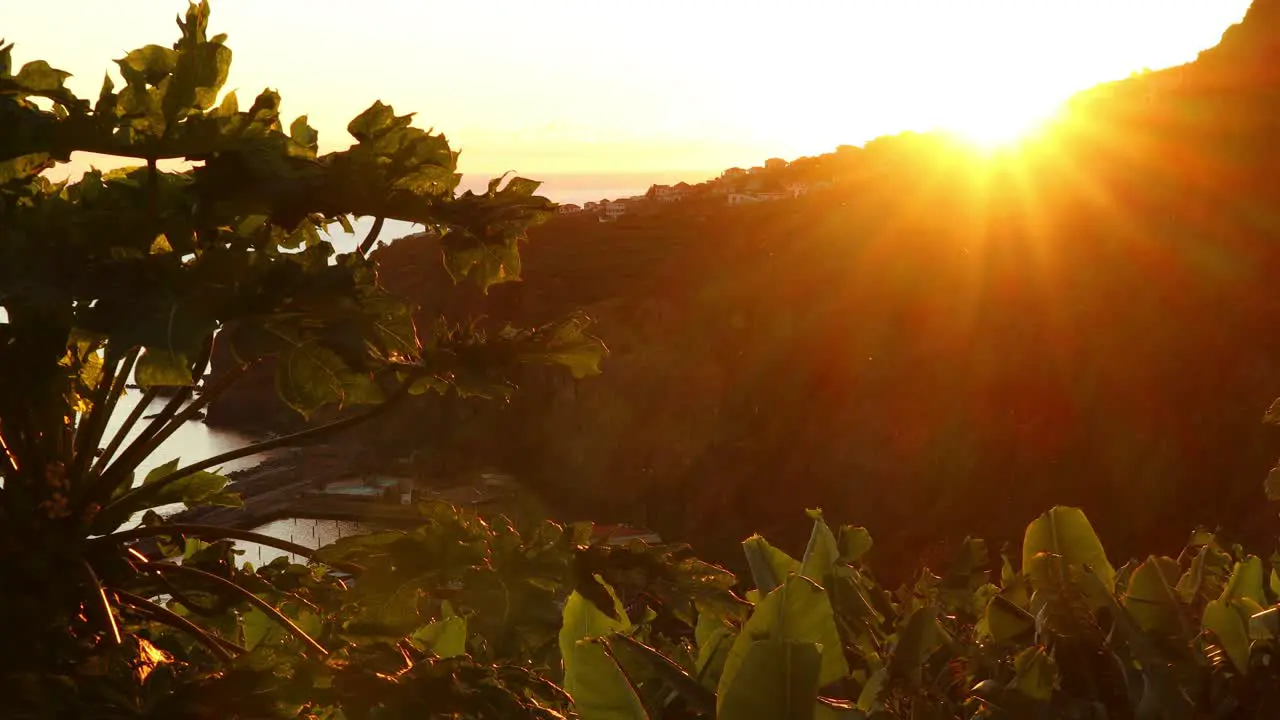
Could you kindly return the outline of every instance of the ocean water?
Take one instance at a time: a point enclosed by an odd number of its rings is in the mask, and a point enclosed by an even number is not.
[[[356,534],[370,533],[379,529],[376,525],[350,521],[320,520],[297,518],[283,518],[255,528],[256,532],[314,549],[327,545],[341,538]],[[250,543],[237,543],[244,552],[239,561],[252,563],[257,568],[280,557],[288,557],[290,562],[307,563],[306,559],[276,548]]]
[[[150,456],[141,462],[135,472],[134,485],[140,485],[150,471],[176,459],[182,467],[254,443],[258,438],[237,432],[212,428],[199,421],[192,421],[182,425]],[[118,402],[117,407],[104,432],[104,444],[116,435],[130,413],[142,399],[141,391],[131,390]],[[142,417],[133,427],[116,453],[116,458],[150,423],[145,417],[163,409],[169,399],[160,397],[147,406]],[[268,452],[230,461],[210,469],[226,473],[254,466],[272,455]],[[184,504],[174,503],[156,508],[158,515],[167,516],[183,509]],[[128,525],[141,521],[141,515],[136,515]]]
[[[252,436],[232,431],[212,428],[199,421],[184,423],[160,447],[157,452],[143,461],[136,471],[135,483],[139,483],[151,470],[175,459],[179,459],[180,466],[188,464],[248,445],[257,439]],[[104,434],[104,443],[118,432],[128,415],[142,399],[141,391],[131,390],[120,400]],[[270,455],[251,456],[228,462],[220,466],[224,473],[253,466]],[[149,423],[147,419],[139,419],[128,435],[121,449],[138,436]],[[169,399],[160,396],[145,409],[143,417],[161,411]]]

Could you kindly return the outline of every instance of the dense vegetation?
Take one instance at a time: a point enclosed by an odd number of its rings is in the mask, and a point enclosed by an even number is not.
[[[484,395],[506,393],[511,369],[528,362],[562,365],[579,375],[594,372],[604,349],[577,317],[527,330],[505,328],[491,334],[445,325],[420,333],[406,304],[380,286],[369,252],[384,218],[422,223],[444,237],[443,260],[451,276],[482,288],[519,277],[518,243],[551,205],[529,179],[493,180],[484,193],[457,193],[456,155],[443,136],[424,131],[378,102],[348,124],[356,143],[346,150],[318,156],[316,133],[302,116],[283,129],[277,93],[266,90],[242,111],[233,92],[218,97],[232,58],[222,35],[208,36],[208,5],[201,2],[179,19],[180,39],[171,47],[148,44],[117,61],[122,89],[108,76],[95,103],[78,98],[64,86],[66,74],[37,59],[14,70],[12,45],[0,46],[0,362],[0,629],[5,711],[41,718],[124,712],[138,699],[113,682],[162,657],[146,639],[164,628],[181,632],[215,661],[246,653],[242,643],[194,625],[187,615],[218,615],[239,604],[296,636],[317,656],[341,656],[351,644],[320,645],[300,622],[209,564],[160,564],[128,547],[128,541],[172,534],[151,509],[176,502],[233,505],[239,501],[215,470],[226,461],[364,423],[408,397],[435,390]],[[270,358],[279,397],[304,417],[337,405],[345,417],[304,431],[182,465],[176,459],[135,482],[134,470],[185,422],[191,420],[249,366]],[[138,166],[107,173],[91,171],[72,183],[51,183],[40,173],[79,152],[133,159]],[[236,674],[211,674],[197,664],[192,673],[166,677],[176,703],[217,697]],[[354,252],[337,254],[320,233],[354,215],[375,216],[375,229]],[[140,385],[144,396],[111,437],[104,432],[129,383]],[[214,379],[207,374],[215,343],[234,354],[236,367]],[[156,415],[138,425],[146,408],[168,388],[168,399]],[[182,172],[161,171],[159,162],[178,158],[193,166]],[[218,528],[188,528],[210,541],[230,535]],[[180,602],[185,616],[164,605],[162,597]],[[213,714],[200,701],[189,712]]]
[[[801,718],[1273,718],[1280,709],[1280,556],[1266,560],[1202,527],[1176,557],[1155,553],[1115,568],[1082,510],[1056,505],[1026,526],[1017,550],[966,537],[924,569],[872,571],[867,527],[831,527],[812,510],[803,553],[793,557],[756,534],[741,542],[743,579],[677,545],[591,545],[588,524],[513,523],[425,503],[419,529],[349,537],[317,551],[231,529],[171,524],[153,512],[160,504],[236,504],[215,467],[231,458],[381,421],[404,425],[401,407],[451,427],[423,395],[506,397],[532,364],[577,377],[594,373],[604,352],[579,315],[528,330],[437,323],[428,331],[383,272],[398,246],[370,254],[377,230],[354,252],[335,255],[323,229],[354,214],[424,223],[436,238],[400,248],[429,249],[451,280],[471,280],[478,293],[522,273],[518,243],[551,206],[527,179],[494,180],[483,194],[456,194],[456,152],[378,102],[350,123],[353,147],[322,156],[304,117],[283,129],[274,92],[263,92],[246,112],[220,90],[231,58],[222,36],[207,36],[208,5],[189,9],[174,47],[146,46],[117,61],[124,88],[107,83],[92,105],[64,88],[65,74],[38,60],[13,70],[11,45],[0,54],[0,562],[0,694],[7,717],[214,718]],[[726,214],[709,206],[681,208],[692,233],[737,222],[740,264],[725,278],[722,244],[701,255],[670,245],[671,259],[614,267],[625,282],[680,295],[701,317],[671,337],[684,356],[626,335],[619,351],[666,370],[669,397],[744,379],[708,371],[720,357],[748,358],[746,384],[690,417],[726,419],[692,438],[679,423],[653,431],[679,449],[720,444],[741,460],[712,467],[697,455],[681,471],[741,472],[742,484],[705,483],[649,487],[653,513],[708,525],[777,516],[813,496],[800,466],[749,469],[751,442],[794,462],[853,426],[856,415],[808,416],[796,402],[837,404],[854,391],[887,412],[879,449],[920,456],[919,427],[940,414],[956,433],[992,432],[993,416],[968,417],[940,400],[1033,388],[1018,443],[1045,442],[1045,424],[1107,440],[1106,405],[1033,406],[1055,396],[1033,369],[1050,367],[1088,386],[1087,398],[1146,402],[1167,392],[1194,406],[1222,375],[1192,383],[1152,351],[1216,347],[1196,312],[1245,308],[1273,265],[1267,223],[1251,195],[1231,211],[1198,206],[1184,178],[1157,184],[1100,148],[1088,182],[1135,192],[1123,208],[1144,223],[1140,237],[1115,217],[1086,213],[1079,195],[1030,208],[981,203],[956,188],[1008,198],[1017,178],[975,180],[973,165],[938,169],[939,189],[918,186],[921,158],[853,186],[879,204],[849,203],[849,186],[805,203]],[[894,472],[912,480],[913,514],[846,482],[839,505],[945,535],[974,517],[1007,528],[1011,504],[988,497],[974,475],[1010,458],[1000,436],[956,436]],[[269,367],[278,398],[312,424],[298,433],[183,466],[176,459],[135,483],[138,464],[255,366]],[[1251,181],[1272,166],[1232,147],[1271,128],[1270,115],[1246,112],[1237,86],[1213,86],[1238,126],[1203,143]],[[137,159],[139,167],[52,184],[40,174],[79,151]],[[599,273],[580,278],[593,306],[669,331],[671,308],[625,306]],[[1195,495],[1158,507],[1136,470],[1168,467],[1140,457],[1118,459],[1111,471],[1134,470],[1138,496],[1162,526]],[[274,544],[311,562],[241,563],[235,540]],[[555,294],[501,297],[511,317],[546,315],[564,304]],[[1081,238],[1076,246],[1017,244],[1050,219]],[[1239,229],[1212,247],[1231,259],[1206,280],[1202,229]],[[130,381],[145,394],[118,434],[103,435]],[[1178,294],[1122,294],[1154,266]],[[591,501],[616,493],[618,507],[636,498],[614,482],[577,486]],[[1039,253],[1055,253],[1053,294],[1032,283]],[[911,379],[919,413],[897,416],[889,399]],[[902,152],[944,159],[934,138],[907,138]],[[1064,469],[1054,497],[1098,491]],[[861,370],[857,386],[838,383],[864,355],[890,367]],[[831,224],[822,234],[794,232],[808,210]],[[544,461],[530,432],[505,450]],[[1159,230],[1163,245],[1144,256],[1129,244]],[[1129,538],[1166,537],[1130,514]],[[163,410],[125,441],[163,391]],[[933,269],[942,291],[923,294],[919,277]],[[853,227],[872,239],[834,252]],[[1072,268],[1087,268],[1098,285],[1076,286]],[[1267,313],[1237,321],[1262,335]],[[189,171],[160,171],[168,159],[189,160]],[[1117,346],[1107,332],[1125,332],[1138,349]],[[608,229],[622,235],[644,229],[643,220]],[[927,376],[962,362],[967,374]],[[1100,362],[1107,350],[1128,358],[1117,366]],[[1170,329],[1170,311],[1193,324]],[[159,558],[133,544],[153,539]],[[607,245],[595,257],[623,263]],[[1077,446],[1054,435],[1065,458]],[[207,373],[216,354],[231,367]]]
[[[1280,313],[1273,282],[1280,267],[1277,131],[1276,3],[1257,2],[1244,22],[1193,63],[1098,87],[1075,98],[1059,126],[1021,155],[976,157],[935,136],[888,138],[846,155],[844,179],[832,190],[791,201],[728,208],[722,201],[672,204],[605,224],[574,215],[535,227],[524,259],[527,279],[490,292],[440,293],[430,238],[394,243],[385,250],[383,281],[422,305],[421,319],[480,317],[532,325],[584,306],[612,351],[601,378],[574,384],[555,373],[528,372],[508,406],[426,397],[408,423],[387,422],[377,433],[394,453],[425,448],[454,468],[491,462],[540,487],[568,518],[637,520],[722,562],[737,561],[736,541],[753,531],[798,544],[807,530],[776,509],[784,499],[867,524],[887,561],[911,564],[937,540],[957,542],[976,527],[999,539],[1016,539],[1023,518],[1059,502],[1084,508],[1115,550],[1125,555],[1178,547],[1185,527],[1222,524],[1233,536],[1261,547],[1272,542],[1276,511],[1258,502],[1258,487],[1280,452],[1280,435],[1259,420],[1280,389]]]

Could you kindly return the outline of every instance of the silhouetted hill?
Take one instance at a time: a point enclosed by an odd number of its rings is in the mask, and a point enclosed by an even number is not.
[[[1225,522],[1258,539],[1274,526],[1274,512],[1262,506],[1261,480],[1280,452],[1275,431],[1260,424],[1262,413],[1280,390],[1280,162],[1274,140],[1280,127],[1280,2],[1262,2],[1194,63],[1097,87],[1077,97],[1052,134],[1020,155],[993,159],[973,155],[937,136],[903,135],[839,153],[842,183],[800,199],[731,207],[712,196],[603,224],[588,216],[566,216],[536,229],[525,252],[524,283],[495,287],[486,298],[469,288],[450,288],[430,238],[400,239],[381,252],[384,282],[422,303],[424,321],[440,315],[534,324],[586,307],[612,351],[603,377],[580,382],[532,368],[509,405],[436,398],[363,434],[362,442],[399,450],[426,449],[451,466],[496,463],[549,491],[567,514],[637,521],[715,553],[754,531],[795,544],[808,530],[793,522],[796,505],[823,506],[833,518],[866,524],[887,554],[923,552],[928,539],[976,534],[1009,538],[1050,503],[1082,505],[1118,554],[1156,542],[1178,547],[1193,524]],[[265,418],[264,408],[241,397],[223,406]]]

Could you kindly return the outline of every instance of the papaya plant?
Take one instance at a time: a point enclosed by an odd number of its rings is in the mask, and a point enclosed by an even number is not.
[[[340,431],[388,411],[409,396],[433,390],[488,394],[507,391],[506,375],[519,363],[561,364],[578,376],[594,373],[605,350],[578,316],[540,328],[488,334],[453,327],[429,332],[415,326],[412,308],[380,287],[374,243],[387,218],[421,224],[440,237],[444,264],[453,278],[485,288],[520,277],[519,243],[552,206],[532,180],[495,178],[484,192],[458,192],[457,154],[446,140],[378,101],[347,125],[355,144],[323,155],[305,116],[283,124],[278,93],[267,89],[243,108],[233,92],[222,92],[232,56],[224,35],[209,35],[209,6],[202,0],[178,19],[180,37],[172,46],[146,45],[117,60],[95,101],[79,98],[65,86],[67,74],[38,59],[14,68],[14,45],[0,42],[0,328],[0,632],[5,644],[0,673],[14,705],[40,708],[92,692],[90,679],[112,675],[106,668],[127,667],[139,686],[162,682],[175,703],[194,692],[227,711],[240,698],[254,708],[255,692],[225,693],[218,685],[265,676],[233,669],[177,674],[196,684],[175,686],[175,673],[137,670],[163,654],[147,637],[163,627],[194,639],[184,654],[197,667],[204,660],[227,663],[252,654],[250,647],[206,626],[200,612],[243,606],[253,619],[276,624],[317,657],[340,651],[313,638],[308,625],[255,592],[227,559],[206,568],[192,556],[179,564],[156,562],[130,549],[129,542],[145,538],[246,539],[283,547],[281,541],[218,528],[169,526],[152,514],[134,528],[121,529],[150,509],[173,502],[238,504],[216,469],[228,461]],[[323,408],[336,408],[338,419],[210,458],[166,465],[140,479],[134,473],[182,424],[194,418],[254,363],[274,362],[277,392],[295,410],[313,421]],[[80,152],[124,158],[135,166],[54,183],[42,173]],[[352,252],[336,252],[326,233],[354,216],[374,217],[373,229]],[[215,343],[226,343],[237,367],[214,378],[208,372]],[[144,394],[113,434],[106,429],[132,383]],[[420,681],[444,683],[457,664],[423,668]],[[143,410],[166,395],[161,412],[144,421]],[[201,617],[183,616],[161,601],[165,597]],[[183,161],[187,170],[161,170],[164,161]],[[218,596],[211,607],[198,600],[201,593]],[[311,607],[295,596],[277,600]]]

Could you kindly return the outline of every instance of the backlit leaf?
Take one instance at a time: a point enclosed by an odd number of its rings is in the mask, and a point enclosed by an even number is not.
[[[726,660],[719,686],[720,702],[724,702],[723,695],[733,682],[754,643],[763,640],[815,645],[820,647],[820,669],[818,681],[822,685],[844,678],[849,671],[836,625],[834,613],[826,591],[811,580],[799,575],[792,574],[759,602],[736,639]]]
[[[174,386],[189,386],[194,384],[189,361],[185,356],[164,350],[149,348],[140,356],[135,369],[135,375],[138,385],[144,388]]]
[[[793,640],[768,639],[749,643],[730,683],[721,686],[717,717],[726,720],[763,720],[777,718],[801,720],[814,717],[821,674],[822,649],[816,643]]]
[[[1106,556],[1102,545],[1087,518],[1079,508],[1057,506],[1051,509],[1032,522],[1026,529],[1023,545],[1023,565],[1024,573],[1030,569],[1037,555],[1044,554],[1061,557],[1068,565],[1091,567],[1109,590],[1114,589],[1116,572]]]

